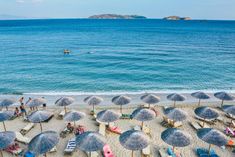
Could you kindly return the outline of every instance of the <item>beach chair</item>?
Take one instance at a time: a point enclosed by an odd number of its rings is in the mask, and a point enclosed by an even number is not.
[[[109,145],[105,144],[107,145],[104,145],[102,153],[103,157],[115,157],[115,156],[112,151]]]
[[[201,128],[201,126],[196,122],[190,122],[190,125],[196,130],[202,129]]]
[[[20,130],[20,132],[22,135],[26,135],[33,127],[34,129],[35,124],[33,123],[28,123],[24,128]]]
[[[182,126],[183,125],[181,121],[175,121],[177,122],[172,122],[170,123],[173,128],[177,128]]]
[[[131,115],[129,114],[121,114],[123,115],[119,118],[122,119],[131,119]]]
[[[85,152],[88,157],[99,157],[99,154],[95,151],[93,152]]]
[[[151,133],[151,129],[148,127],[144,125],[142,130],[143,130],[144,133],[149,136],[152,137]]]
[[[109,131],[117,134],[121,134],[122,132],[122,131],[119,127],[115,126],[115,124],[114,123],[110,123],[107,129]]]
[[[230,118],[234,120],[235,120],[235,116],[231,115],[233,114],[226,113],[226,115],[225,113],[226,117]]]
[[[63,119],[64,115],[66,114],[65,111],[66,110],[62,110],[58,115],[59,120],[60,119]]]
[[[132,128],[135,130],[141,131],[141,127],[138,125],[137,125]]]
[[[58,152],[57,151],[57,147],[56,146],[52,148],[49,152],[50,153]]]
[[[73,132],[73,130],[69,130],[66,125],[65,128],[60,132],[60,136],[61,138],[65,138],[67,134],[69,134]]]
[[[204,121],[204,125],[203,127],[203,122],[198,122],[199,125],[203,128],[210,128],[210,126],[208,126]]]
[[[149,144],[147,147],[142,150],[142,156],[145,157],[150,157],[151,155],[151,149]]]
[[[67,144],[65,150],[64,148],[64,153],[67,154],[71,154],[75,151],[76,145],[75,138],[73,138],[69,140]]]
[[[199,157],[214,157],[219,157],[212,148],[210,151],[210,156],[209,155],[209,153],[207,149],[201,148],[196,148],[196,152]]]
[[[24,144],[28,144],[30,141],[30,139],[29,138],[24,136],[19,132],[15,132],[16,137],[16,141],[17,141]]]
[[[173,157],[167,153],[167,149],[165,148],[161,148],[160,150],[159,148],[159,153],[161,157]]]
[[[14,143],[15,144],[11,145],[5,149],[3,150],[11,154],[16,156],[20,156],[20,155],[23,151],[18,144]]]
[[[105,124],[101,123],[100,122],[99,129],[99,133],[104,136],[106,135],[106,128]]]
[[[201,121],[205,122],[211,125],[215,125],[216,119],[212,120],[206,119],[200,118],[202,117],[195,116],[196,118],[197,119]]]

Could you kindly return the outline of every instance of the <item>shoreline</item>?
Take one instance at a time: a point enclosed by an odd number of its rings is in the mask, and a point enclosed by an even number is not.
[[[56,100],[62,97],[69,96],[73,97],[76,101],[70,106],[77,106],[81,107],[83,106],[87,106],[85,102],[83,100],[88,96],[92,95],[96,95],[101,97],[105,100],[98,106],[115,106],[111,101],[112,98],[117,95],[122,94],[126,95],[132,98],[131,102],[128,106],[135,105],[133,106],[145,104],[140,100],[140,96],[144,94],[144,92],[142,93],[115,93],[105,94],[99,93],[101,94],[95,93],[85,93],[81,94],[77,93],[55,93],[51,94],[45,93],[26,93],[22,95],[14,95],[8,94],[10,95],[0,95],[0,100],[6,98],[12,98],[17,100],[21,97],[22,97],[26,98],[23,100],[27,101],[29,97],[33,98],[44,97],[47,101],[47,105],[51,107],[52,106],[53,106]],[[166,99],[167,95],[168,95],[175,92],[148,92],[154,94],[159,97],[160,97],[161,101],[157,104],[155,105],[164,106],[162,105],[167,106],[173,104],[173,102]],[[181,94],[185,96],[186,100],[182,102],[177,102],[177,104],[182,105],[194,104],[196,105],[198,103],[198,99],[195,98],[191,96],[191,93],[196,91],[191,91],[193,92],[178,92]],[[206,92],[210,97],[210,99],[205,100],[201,100],[202,104],[220,104],[221,102],[222,101],[214,97],[214,92]],[[235,101],[226,101],[225,104],[235,104]],[[234,95],[235,92],[228,92],[232,94]]]

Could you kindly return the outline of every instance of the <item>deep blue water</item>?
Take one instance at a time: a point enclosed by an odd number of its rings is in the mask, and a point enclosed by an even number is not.
[[[117,92],[124,91],[131,92],[148,91],[181,90],[226,90],[235,89],[235,21],[175,21],[153,20],[97,20],[73,19],[67,20],[62,19],[58,20],[30,20],[0,21],[0,93],[49,92]],[[63,55],[63,49],[69,49],[72,51],[70,55]]]

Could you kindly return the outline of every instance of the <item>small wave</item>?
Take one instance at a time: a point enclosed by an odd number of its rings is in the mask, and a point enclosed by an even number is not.
[[[85,95],[120,95],[124,94],[129,95],[138,95],[148,93],[164,94],[171,93],[180,93],[184,94],[191,93],[198,91],[202,91],[208,93],[213,93],[221,91],[223,91],[231,93],[235,93],[235,90],[215,90],[211,89],[213,90],[155,90],[137,91],[116,91],[98,92],[44,92],[22,93],[25,95],[47,95],[51,96],[60,95],[76,95],[80,96]]]

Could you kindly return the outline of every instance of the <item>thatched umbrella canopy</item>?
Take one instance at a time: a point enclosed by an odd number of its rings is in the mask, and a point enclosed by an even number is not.
[[[141,100],[149,105],[149,109],[150,107],[151,104],[155,104],[159,102],[160,102],[160,98],[153,94],[145,94],[139,98],[141,99]]]
[[[221,105],[222,107],[224,102],[225,101],[231,101],[235,99],[235,97],[232,95],[228,93],[224,92],[218,92],[214,94],[215,97],[221,100],[222,100]]]
[[[170,119],[174,121],[182,121],[186,119],[188,114],[183,110],[178,108],[170,107],[168,108],[165,110],[164,109],[164,114]]]
[[[74,101],[74,98],[70,97],[62,97],[56,101],[55,104],[58,106],[63,106],[66,114],[67,111],[66,106],[71,105],[73,102],[74,104],[75,99]]]
[[[3,99],[0,104],[0,108],[6,107],[6,110],[8,110],[8,107],[13,104],[17,102],[13,99],[6,98],[8,99]]]
[[[120,135],[119,140],[122,146],[127,149],[132,151],[132,157],[133,157],[133,151],[140,150],[141,150],[145,148],[149,145],[149,141],[150,141],[149,137],[141,131],[133,130],[129,130],[125,132]]]
[[[94,114],[95,112],[95,106],[100,104],[103,100],[103,98],[96,96],[89,96],[85,98],[84,101],[86,103],[89,105],[92,105],[93,109],[92,113]]]
[[[121,116],[121,114],[111,110],[102,110],[104,111],[100,111],[97,115],[97,120],[104,123],[108,123],[108,124],[112,122],[117,121]]]
[[[167,96],[168,101],[169,100],[174,101],[174,108],[176,104],[176,101],[183,101],[187,98],[186,97],[180,94],[176,93],[173,93]]]
[[[135,119],[139,121],[141,121],[141,126],[143,130],[143,128],[144,122],[147,121],[153,120],[156,116],[156,114],[153,110],[145,108],[137,108],[136,111],[135,109],[131,115],[131,118]]]
[[[59,140],[59,138],[58,134],[54,131],[46,131],[44,132],[43,132],[37,135],[32,139],[28,145],[28,150],[33,153],[37,155],[44,154],[45,154],[58,144]]]
[[[191,139],[192,139],[191,135],[186,132],[183,131],[175,128],[169,128],[162,132],[161,137],[163,141],[172,146],[173,146],[173,152],[175,147],[183,147],[187,146],[191,143]]]
[[[219,113],[215,110],[209,107],[203,106],[201,107],[199,107],[194,110],[195,114],[200,117],[204,119],[210,119],[208,120],[216,119],[219,115]],[[203,122],[203,128],[204,126],[204,120]]]
[[[4,121],[11,119],[14,115],[14,112],[12,111],[0,111],[0,122],[4,123],[3,124],[4,129],[6,132],[6,126]]]
[[[89,131],[85,132],[76,136],[76,147],[81,150],[84,151],[89,152],[91,156],[91,152],[94,151],[102,150],[105,144],[106,144],[106,140],[105,137],[104,137],[100,134],[96,132]]]
[[[42,124],[40,124],[44,121],[48,120],[52,115],[53,114],[47,111],[35,111],[33,112],[28,116],[28,120],[33,123],[39,123],[40,125],[41,133],[42,131]]]
[[[208,99],[211,97],[209,95],[203,92],[198,91],[200,92],[195,92],[191,94],[191,96],[196,98],[199,99],[198,106],[200,106],[200,103],[202,99],[205,99],[203,100]]]
[[[84,118],[86,114],[82,112],[76,111],[71,111],[67,113],[66,113],[64,117],[64,120],[74,122],[74,126],[77,124],[75,122],[80,120]]]
[[[211,145],[216,145],[220,147],[226,145],[228,143],[228,139],[227,139],[226,135],[225,135],[221,132],[215,129],[211,128],[203,128],[198,130],[197,135],[200,139],[208,143],[209,143],[209,154],[210,152]]]
[[[44,98],[36,98],[34,99],[29,101],[26,105],[28,105],[30,107],[36,107],[37,109],[37,107],[42,105],[46,103],[46,99]]]
[[[235,105],[224,105],[222,108],[224,112],[228,113],[229,114],[233,114],[231,115],[235,116]]]
[[[15,133],[11,131],[6,131],[4,132],[0,132],[0,155],[3,157],[2,150],[13,144],[16,137]]]
[[[129,104],[131,102],[131,98],[127,96],[121,95],[117,96],[116,96],[112,98],[112,101],[115,105],[119,105],[120,107],[120,111],[122,115],[122,106],[125,105]]]

